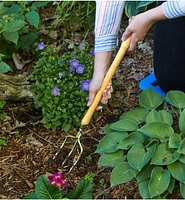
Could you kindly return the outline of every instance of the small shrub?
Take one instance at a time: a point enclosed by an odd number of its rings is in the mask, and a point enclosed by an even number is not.
[[[68,52],[61,55],[62,56],[57,55],[57,52],[53,45],[48,45],[46,48],[39,46],[42,50],[40,58],[34,67],[33,73],[29,78],[34,81],[32,86],[32,90],[35,94],[34,102],[37,108],[41,107],[42,109],[43,117],[42,122],[46,124],[48,128],[55,130],[58,126],[59,127],[66,131],[70,130],[81,125],[81,120],[87,108],[88,87],[92,76],[93,70],[93,56],[90,52],[87,43],[85,48],[82,52],[77,48],[72,52]]]
[[[165,97],[162,96],[150,89],[142,91],[139,97],[139,101],[140,107],[134,109],[122,114],[119,121],[108,125],[102,129],[107,133],[101,140],[97,146],[96,153],[102,154],[101,155],[98,162],[100,166],[108,166],[113,168],[110,177],[111,186],[127,182],[133,179],[137,181],[140,193],[143,198],[161,198],[160,195],[165,195],[172,192],[177,183],[179,184],[180,191],[183,197],[185,197],[185,126],[185,93],[178,91],[169,91]]]

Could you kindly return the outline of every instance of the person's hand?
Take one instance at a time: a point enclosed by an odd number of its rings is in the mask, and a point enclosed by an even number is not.
[[[99,90],[102,84],[104,78],[109,68],[110,64],[111,56],[112,56],[112,52],[101,52],[103,53],[99,53],[95,54],[95,60],[93,77],[89,86],[89,97],[88,104],[86,105],[90,106],[92,104],[96,94]],[[113,90],[112,87],[112,83],[110,82],[102,93],[102,97],[101,102],[103,104],[107,104],[109,99],[111,98],[111,94]],[[101,108],[103,107],[99,106],[98,105],[97,110],[103,109]]]
[[[137,15],[129,20],[129,24],[124,33],[122,36],[122,40],[124,41],[131,37],[131,40],[130,45],[128,49],[130,51],[134,50],[136,46],[139,41],[143,40],[148,31],[151,27],[156,21],[162,20],[168,18],[164,15],[163,11],[162,6],[158,6],[158,7],[152,9]]]

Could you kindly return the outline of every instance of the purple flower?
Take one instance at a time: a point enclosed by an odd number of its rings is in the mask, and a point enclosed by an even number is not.
[[[55,86],[52,90],[52,94],[53,96],[57,96],[60,92],[60,89],[56,87]]]
[[[91,81],[92,80],[83,80],[80,85],[80,88],[81,86],[82,90],[87,91],[89,90],[89,85]]]
[[[82,74],[84,71],[84,66],[82,64],[78,64],[76,67],[76,72]]]
[[[60,79],[65,76],[65,74],[59,73],[59,77]]]
[[[43,50],[45,46],[43,41],[42,43],[38,44],[37,48],[39,49],[37,50]]]
[[[68,184],[63,177],[61,173],[57,173],[59,174],[53,174],[49,176],[48,177],[49,182],[51,185],[55,185],[56,187],[61,188],[63,186],[67,186]]]
[[[95,53],[93,48],[91,51],[91,55],[95,56]]]
[[[74,72],[75,71],[75,67],[71,66],[68,67],[69,72]]]
[[[70,60],[70,66],[76,68],[78,66],[79,62],[79,60],[78,60],[74,58],[75,59]]]

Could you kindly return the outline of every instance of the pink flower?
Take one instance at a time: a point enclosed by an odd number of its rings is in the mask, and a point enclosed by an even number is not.
[[[49,182],[51,185],[55,185],[56,187],[60,188],[64,186],[67,186],[68,184],[63,177],[61,173],[57,173],[59,174],[53,174],[49,176],[48,175]]]

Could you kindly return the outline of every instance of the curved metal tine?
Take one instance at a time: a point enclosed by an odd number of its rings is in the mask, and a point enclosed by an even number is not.
[[[74,163],[73,164],[69,171],[70,173],[76,165],[80,159],[83,152],[83,148],[80,141],[80,136],[82,135],[80,135],[77,141],[78,141],[79,146],[80,148],[80,152],[78,157]]]
[[[76,138],[76,136],[68,135],[70,136],[67,136],[61,145],[58,150],[53,157],[52,160],[54,160],[58,155],[61,151],[66,142],[68,138]]]
[[[72,138],[76,138],[76,139],[73,146],[71,150],[63,162],[62,165],[64,165],[74,150],[77,144],[77,141],[79,143],[80,142],[81,132],[80,130],[75,137]],[[80,146],[81,148],[81,143]]]

